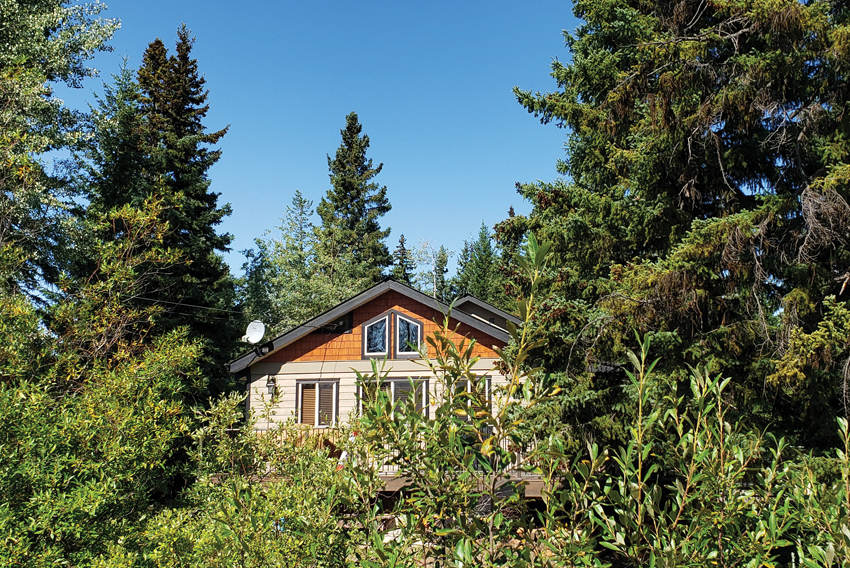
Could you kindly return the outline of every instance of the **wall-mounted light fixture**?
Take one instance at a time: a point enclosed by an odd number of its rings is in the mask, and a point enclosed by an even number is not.
[[[268,393],[271,397],[276,395],[276,381],[275,377],[269,377],[267,380],[266,385]]]

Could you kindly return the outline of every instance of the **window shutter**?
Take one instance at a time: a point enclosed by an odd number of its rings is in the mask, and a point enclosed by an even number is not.
[[[330,425],[333,421],[334,393],[334,384],[319,384],[319,420],[318,425],[323,426]]]
[[[407,381],[400,380],[395,382],[395,386],[394,403],[403,403],[408,400],[413,393],[411,386]]]
[[[315,426],[315,414],[316,392],[316,384],[301,384],[301,423]]]
[[[416,411],[421,411],[423,407],[423,389],[424,381],[420,380],[415,380],[412,388],[410,383],[406,380],[395,381],[395,392],[394,403],[403,403],[413,397],[414,399]]]

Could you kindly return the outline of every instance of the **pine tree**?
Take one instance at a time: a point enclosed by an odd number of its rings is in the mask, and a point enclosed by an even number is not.
[[[405,237],[401,233],[398,245],[395,250],[393,256],[393,264],[391,274],[396,280],[409,286],[413,285],[412,279],[416,266],[411,254],[406,245]]]
[[[217,391],[230,380],[223,365],[233,354],[242,320],[226,314],[234,309],[235,283],[220,253],[227,251],[232,238],[229,234],[219,234],[215,228],[230,211],[229,205],[218,206],[219,194],[209,191],[208,169],[220,158],[221,152],[208,147],[221,139],[228,129],[207,133],[202,121],[209,109],[203,77],[199,74],[197,60],[190,56],[194,41],[184,24],[178,31],[175,55],[169,56],[161,40],[157,38],[146,50],[138,76],[141,109],[146,121],[142,129],[143,148],[151,163],[150,177],[163,186],[163,198],[169,207],[164,215],[170,230],[166,244],[183,255],[184,261],[170,276],[159,281],[149,295],[166,308],[161,327],[189,326],[192,336],[203,339],[206,351],[203,369]]]
[[[323,251],[331,260],[350,254],[354,262],[353,275],[358,278],[365,278],[371,284],[379,281],[384,269],[392,265],[392,258],[384,242],[391,229],[382,230],[378,220],[392,208],[386,197],[386,188],[371,180],[381,172],[383,164],[373,167],[372,160],[365,157],[369,144],[369,137],[363,133],[356,113],[352,112],[346,118],[346,127],[341,131],[342,142],[333,159],[328,155],[331,187],[317,208],[322,223],[320,230]]]

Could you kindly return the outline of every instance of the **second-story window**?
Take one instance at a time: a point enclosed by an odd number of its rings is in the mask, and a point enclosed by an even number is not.
[[[388,340],[389,316],[387,316],[364,326],[364,355],[369,356],[375,356],[386,355],[388,351]]]
[[[419,349],[423,347],[424,333],[424,327],[423,322],[401,313],[397,310],[393,309],[364,322],[362,326],[362,357],[366,359],[371,358],[414,359],[419,357]]]
[[[417,355],[422,335],[422,327],[420,323],[397,314],[396,319],[396,345],[397,355]]]

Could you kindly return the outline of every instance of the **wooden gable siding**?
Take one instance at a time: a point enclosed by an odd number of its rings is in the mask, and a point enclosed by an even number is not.
[[[351,333],[335,334],[312,333],[268,356],[265,360],[269,362],[328,361],[348,361],[361,359],[362,345],[362,324],[391,309],[423,322],[425,336],[432,334],[439,328],[433,320],[442,321],[443,317],[441,312],[420,303],[397,292],[391,290],[353,311],[353,326]],[[453,338],[458,341],[464,336],[475,339],[477,343],[472,355],[487,358],[497,357],[492,346],[503,347],[502,342],[465,324],[461,324]],[[453,327],[458,323],[453,320]]]

